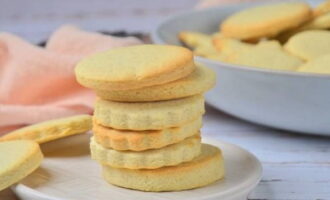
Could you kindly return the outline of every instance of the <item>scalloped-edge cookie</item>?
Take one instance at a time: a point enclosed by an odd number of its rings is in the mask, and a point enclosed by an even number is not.
[[[179,142],[191,136],[195,135],[199,131],[202,126],[202,117],[201,117],[188,123],[178,127],[168,128],[160,130],[132,131],[128,130],[119,130],[106,127],[99,124],[94,120],[93,128],[93,132],[96,142],[106,148],[110,148],[121,151],[125,150],[138,151],[143,151],[149,149],[156,149],[161,148],[165,146]]]
[[[186,162],[179,165],[154,169],[134,169],[115,168],[108,166],[103,166],[103,178],[109,183],[118,186],[131,189],[154,192],[167,191],[175,191],[186,190],[205,186],[223,178],[225,173],[224,162],[221,152],[218,148],[207,144],[202,144],[201,154],[190,162]]]
[[[158,130],[166,128],[179,126],[195,119],[205,113],[204,103],[204,99],[202,95],[194,95],[194,96],[173,100],[149,102],[131,103],[116,102],[99,99],[96,101],[94,115],[97,122],[104,126],[116,129],[141,130]]]
[[[285,45],[284,48],[293,55],[305,60],[311,60],[323,55],[328,54],[330,53],[330,32],[325,30],[311,30],[307,31],[301,32],[291,37]]]
[[[17,141],[12,141],[0,142],[0,191],[18,182],[27,176],[31,173],[37,168],[39,167],[43,159],[43,155],[37,142],[26,140],[19,140]]]
[[[89,115],[77,115],[75,116],[67,117],[46,121],[29,126],[16,130],[5,135],[0,137],[0,141],[19,140],[23,139],[24,140],[33,140],[40,144],[43,143],[76,134],[84,133],[85,132],[91,130],[92,126],[92,117]]]
[[[226,18],[220,26],[220,32],[226,37],[230,37],[245,40],[256,39],[266,37],[270,37],[275,36],[279,33],[286,30],[297,27],[303,23],[311,19],[312,15],[311,8],[307,3],[299,2],[285,2],[283,3],[269,4],[246,9],[238,12]]]
[[[182,47],[169,45],[148,45],[139,45],[127,47],[122,47],[113,49],[103,52],[97,53],[86,58],[79,62],[76,67],[75,70],[77,81],[84,86],[89,88],[101,90],[119,90],[136,89],[150,86],[163,84],[180,79],[188,75],[196,68],[193,59],[193,53],[188,49]]]
[[[95,90],[96,94],[103,99],[122,102],[140,102],[155,101],[175,99],[191,96],[204,93],[215,85],[216,79],[215,73],[210,69],[206,67],[201,65],[197,65],[195,70],[191,74],[184,78],[165,84],[131,90],[109,91]]]
[[[165,166],[171,166],[180,164],[180,163],[189,161],[196,157],[200,154],[201,146],[201,140],[199,134],[188,138],[178,143],[174,144],[158,149],[154,149],[142,151],[119,151],[107,148],[105,148],[101,145],[96,142],[94,138],[91,138],[90,146],[92,159],[97,161],[103,165],[108,165],[112,167],[120,168],[135,169],[152,169],[159,168]]]

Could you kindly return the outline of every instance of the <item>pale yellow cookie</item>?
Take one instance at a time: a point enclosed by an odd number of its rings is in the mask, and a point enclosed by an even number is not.
[[[138,190],[155,192],[166,191],[175,191],[186,190],[205,186],[214,182],[224,177],[224,161],[220,150],[216,147],[206,144],[202,144],[201,154],[190,162],[186,162],[179,165],[154,169],[134,169],[115,168],[108,166],[103,166],[103,175],[106,181],[117,186]]]
[[[18,141],[12,141],[0,142],[0,191],[18,182],[27,176],[40,166],[43,156],[38,144],[37,142],[26,140],[20,140]]]
[[[16,130],[5,135],[0,137],[0,141],[17,140],[23,139],[26,140],[33,140],[39,143],[43,143],[65,137],[76,134],[84,133],[85,132],[91,130],[92,126],[92,117],[89,115],[78,115],[74,116],[63,118],[46,121],[29,126]]]
[[[86,58],[79,62],[75,69],[76,76],[79,83],[89,88],[101,90],[121,90],[136,89],[150,86],[163,84],[183,78],[192,72],[195,68],[193,60],[193,55],[191,51],[183,47],[167,45],[139,45],[135,46],[117,48],[95,54]]]
[[[283,2],[285,3],[280,3],[264,5],[256,7],[249,8],[236,13],[228,17],[220,26],[220,30],[222,34],[226,37],[230,37],[244,40],[255,39],[266,37],[272,37],[284,31],[292,28],[297,27],[303,23],[311,19],[311,10],[308,4],[301,2]]]
[[[327,13],[323,15],[317,17],[310,22],[305,25],[304,26],[300,28],[300,31],[306,30],[319,29],[329,29],[330,27],[330,10],[329,13]]]
[[[278,41],[262,41],[257,44],[253,44],[245,43],[236,39],[223,38],[214,40],[215,45],[219,50],[224,57],[224,61],[235,64],[242,65],[264,68],[270,69],[289,70],[294,70],[303,63],[299,58],[292,56],[283,50],[282,47]]]
[[[117,129],[140,130],[158,130],[171,127],[176,127],[187,123],[199,117],[205,112],[204,105],[204,99],[202,95],[197,95],[189,97],[173,100],[137,103],[126,103],[110,101],[99,99],[96,102],[95,107],[94,116],[98,123],[102,124],[104,126]]]
[[[257,46],[248,51],[242,52],[238,52],[232,55],[227,61],[234,64],[257,67],[275,70],[294,70],[298,68],[303,62],[298,58],[291,55],[286,52],[280,47],[276,48],[275,46],[271,47],[263,46]]]
[[[313,13],[315,17],[317,17],[325,14],[329,12],[330,12],[330,0],[324,0],[323,2],[316,7],[314,8]]]
[[[330,74],[330,53],[325,55],[324,55],[310,61],[298,68],[298,71],[301,72],[306,72],[324,74]]]
[[[311,60],[316,58],[322,55],[330,53],[330,33],[329,31],[321,30],[308,30],[310,31],[305,31],[297,34],[290,38],[286,44],[285,44],[284,48],[293,55],[305,60]]]
[[[96,94],[103,99],[115,101],[126,102],[136,102],[155,101],[175,99],[191,96],[204,93],[215,85],[216,79],[215,73],[210,69],[206,67],[201,65],[197,65],[193,73],[184,78],[165,84],[138,89],[117,91],[108,91],[96,90]]]
[[[132,131],[126,130],[119,130],[106,127],[103,126],[94,121],[93,129],[94,137],[97,143],[98,143],[104,147],[122,151],[124,150],[139,151],[143,151],[149,149],[156,149],[161,148],[165,146],[179,142],[191,136],[195,135],[199,131],[202,126],[202,119],[201,117],[188,123],[178,127],[168,128],[160,130]]]
[[[104,165],[108,165],[112,167],[132,169],[152,169],[159,168],[165,166],[171,166],[180,164],[180,163],[189,161],[196,157],[200,154],[201,148],[201,140],[199,134],[195,133],[195,136],[190,137],[183,140],[177,143],[169,145],[159,149],[153,149],[142,151],[118,151],[110,148],[106,148],[99,144],[92,137],[90,145],[91,151],[91,157],[95,160]]]

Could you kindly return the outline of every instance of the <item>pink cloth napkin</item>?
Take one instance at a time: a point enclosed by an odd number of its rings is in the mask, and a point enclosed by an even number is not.
[[[0,33],[0,134],[7,132],[19,127],[51,119],[78,114],[85,113],[91,114],[93,110],[94,94],[91,90],[82,87],[76,82],[73,69],[78,61],[83,57],[90,54],[112,48],[123,46],[141,44],[142,42],[135,38],[120,38],[84,31],[71,26],[62,26],[51,37],[45,49],[31,44],[16,36],[6,33]]]
[[[242,2],[257,1],[255,0],[203,0],[199,1],[195,7],[197,8],[195,9],[202,9],[215,6],[227,4],[234,3]],[[260,1],[262,0],[258,0]]]

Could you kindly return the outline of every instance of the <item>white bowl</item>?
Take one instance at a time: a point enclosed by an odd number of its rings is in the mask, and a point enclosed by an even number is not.
[[[330,135],[330,75],[280,71],[235,65],[219,62],[196,56],[195,60],[213,69],[217,75],[217,86],[207,93],[206,98],[207,102],[213,106],[237,117],[256,123],[276,128],[304,133],[324,135]],[[249,7],[258,5],[263,3],[258,2],[254,3],[236,4],[197,11],[192,11],[169,18],[159,25],[151,35],[155,43],[181,45],[178,40],[177,35],[180,31],[185,30],[199,31],[205,33],[212,33],[217,31],[220,22],[232,13],[245,7]],[[312,4],[316,4],[321,1],[313,1]]]

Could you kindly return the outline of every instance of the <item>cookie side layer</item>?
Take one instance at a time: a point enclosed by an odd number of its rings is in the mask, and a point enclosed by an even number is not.
[[[104,165],[108,165],[112,167],[120,168],[135,169],[152,169],[159,168],[165,166],[170,166],[180,164],[180,163],[189,161],[196,157],[200,154],[201,147],[200,136],[196,135],[186,139],[178,143],[167,146],[160,149],[155,149],[137,152],[133,151],[118,151],[111,149],[105,148],[96,142],[93,137],[90,144],[91,152],[92,159],[96,160],[100,163]]]
[[[124,150],[141,151],[149,149],[156,149],[161,148],[165,146],[179,142],[190,136],[194,135],[199,131],[202,126],[202,119],[200,116],[199,118],[181,126],[159,130],[135,131],[123,130],[119,130],[106,127],[99,124],[94,120],[93,131],[96,142],[106,148],[111,148],[115,150],[123,151]]]
[[[103,175],[106,181],[110,183],[121,187],[145,191],[159,192],[160,191],[176,191],[196,188],[208,185],[224,177],[224,163],[222,155],[218,148],[207,144],[202,144],[202,153],[190,162],[186,162],[176,166],[164,167],[152,170],[148,169],[133,170],[131,169],[115,168],[108,166],[103,166]]]
[[[128,103],[116,102],[99,99],[96,102],[94,116],[98,123],[102,124],[104,126],[117,129],[138,130],[158,130],[171,127],[176,127],[187,123],[197,118],[205,112],[204,103],[204,99],[202,95],[196,95],[194,96],[180,99],[163,101],[139,103]]]
[[[215,73],[210,69],[201,65],[197,65],[195,70],[191,74],[184,78],[171,82],[165,84],[148,87],[140,88],[142,89],[128,90],[109,91],[103,90],[96,90],[96,94],[103,99],[115,101],[126,102],[138,102],[155,101],[175,99],[191,96],[204,93],[215,85],[216,80]]]

